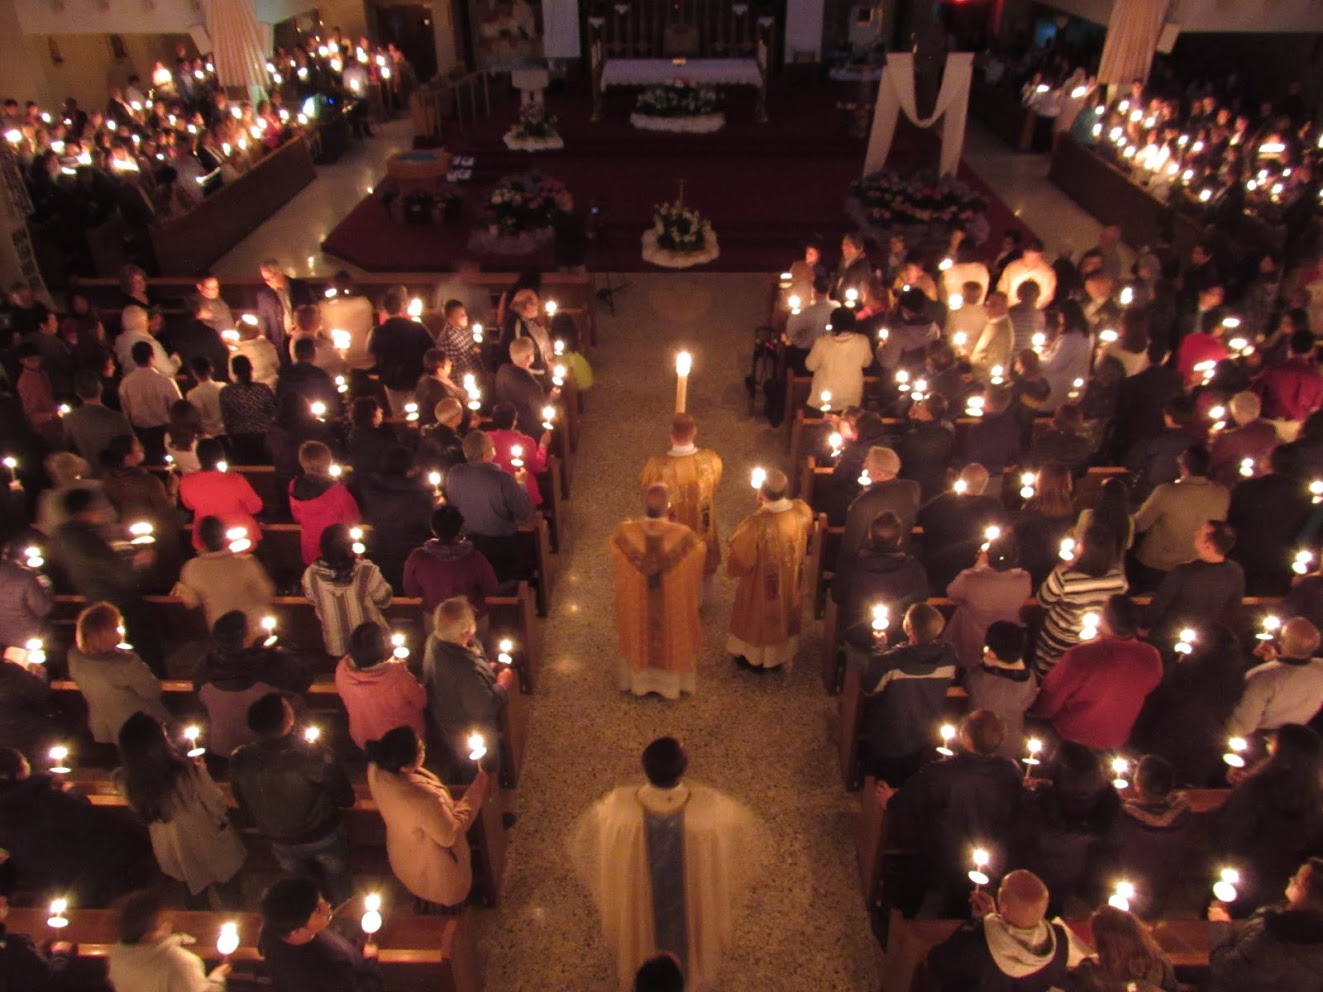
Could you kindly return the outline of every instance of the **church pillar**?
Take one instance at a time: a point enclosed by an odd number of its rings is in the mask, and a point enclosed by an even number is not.
[[[432,22],[438,75],[444,76],[461,63],[452,0],[432,0],[431,5]]]

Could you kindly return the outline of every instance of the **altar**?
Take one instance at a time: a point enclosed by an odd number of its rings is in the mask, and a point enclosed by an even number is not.
[[[695,86],[751,86],[758,90],[754,116],[759,123],[767,122],[766,96],[775,17],[754,15],[746,4],[720,5],[702,0],[673,5],[655,0],[656,11],[638,10],[620,4],[588,18],[589,51],[593,90],[593,122],[601,119],[604,91],[609,87],[649,87],[680,81]]]

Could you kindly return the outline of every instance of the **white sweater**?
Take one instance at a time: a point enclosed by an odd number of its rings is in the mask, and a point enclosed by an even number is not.
[[[203,960],[180,945],[193,939],[183,934],[173,934],[160,941],[133,945],[117,944],[112,947],[109,956],[109,979],[117,992],[223,992],[225,985],[224,977],[205,974]]]
[[[863,371],[873,360],[872,348],[867,338],[861,334],[851,332],[844,334],[828,334],[818,338],[813,344],[805,363],[806,367],[813,375],[808,405],[819,406],[821,392],[826,391],[831,394],[830,408],[837,411],[847,406],[858,406],[862,400],[863,386]]]

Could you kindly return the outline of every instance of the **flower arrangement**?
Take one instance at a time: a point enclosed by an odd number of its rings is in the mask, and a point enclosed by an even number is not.
[[[654,232],[657,246],[667,251],[679,253],[691,253],[703,251],[707,245],[710,232],[710,224],[694,209],[686,206],[679,200],[656,205],[654,209]]]
[[[497,228],[500,234],[515,235],[534,229],[550,227],[559,196],[566,190],[561,182],[536,173],[527,174],[503,178],[492,191],[488,198],[487,209],[489,224]]]
[[[709,87],[700,87],[679,79],[671,82],[647,88],[638,96],[635,107],[635,113],[651,117],[673,118],[706,116],[717,112],[718,100],[716,91]]]
[[[968,227],[987,211],[987,202],[963,184],[950,177],[917,176],[903,177],[895,173],[882,171],[851,183],[851,195],[859,201],[865,223],[888,229],[939,225]]]
[[[538,105],[531,105],[521,109],[518,119],[504,135],[504,142],[511,150],[538,151],[560,149],[564,147],[564,142],[556,127],[557,121],[555,116],[548,114],[544,106]]]

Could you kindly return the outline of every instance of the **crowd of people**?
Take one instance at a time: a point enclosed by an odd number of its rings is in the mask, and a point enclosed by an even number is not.
[[[119,217],[134,236],[132,258],[152,268],[147,228],[187,213],[210,194],[251,169],[262,157],[297,135],[316,129],[318,115],[328,107],[347,114],[358,134],[367,134],[368,97],[379,91],[388,110],[400,105],[413,81],[409,64],[393,44],[378,48],[363,37],[355,44],[342,37],[337,27],[326,40],[312,36],[291,51],[277,48],[267,65],[269,90],[261,101],[232,100],[218,83],[211,58],[193,55],[180,43],[173,68],[158,60],[147,77],[131,74],[124,85],[110,87],[105,107],[82,108],[72,97],[57,109],[8,97],[0,108],[0,133],[20,161],[32,205],[31,222],[51,231],[75,272],[94,274],[83,232]]]

